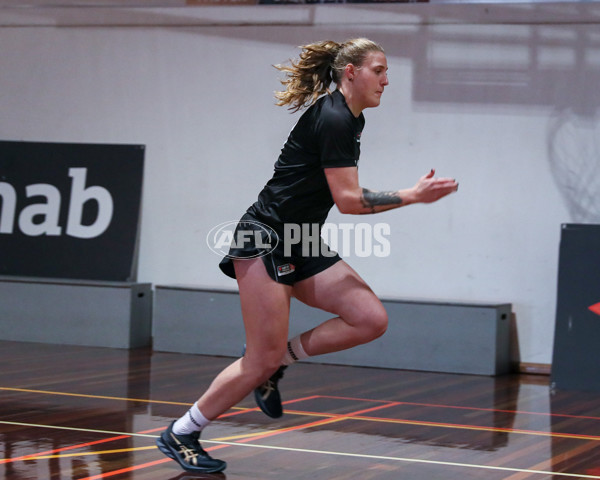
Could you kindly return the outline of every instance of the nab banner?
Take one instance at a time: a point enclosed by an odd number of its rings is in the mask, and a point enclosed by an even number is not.
[[[0,275],[111,281],[135,281],[135,275],[144,161],[144,145],[73,144],[0,141]]]

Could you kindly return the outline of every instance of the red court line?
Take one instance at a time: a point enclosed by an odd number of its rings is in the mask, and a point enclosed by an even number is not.
[[[253,441],[262,439],[281,434],[299,430],[327,424],[350,418],[369,412],[393,406],[394,404],[382,405],[345,414],[333,414],[324,419],[319,420],[291,427],[276,430],[256,435],[237,442],[235,443],[247,443]]]
[[[581,434],[576,434],[565,432],[558,432],[518,429],[511,427],[496,427],[484,425],[470,424],[449,423],[420,420],[406,418],[380,417],[356,415],[347,415],[319,414],[330,419],[340,418],[344,419],[347,418],[370,422],[380,422],[401,425],[414,425],[437,428],[453,428],[465,430],[475,430],[488,431],[535,435],[545,436],[559,438],[569,438],[587,440],[600,441],[600,436]],[[296,410],[288,412],[297,415],[315,415],[314,412]],[[403,404],[398,401],[398,405]]]
[[[311,395],[313,396],[303,397],[286,401],[282,402],[282,405],[286,405],[299,402],[315,399],[319,398],[323,398],[322,397],[321,395]]]
[[[434,408],[455,409],[478,411],[485,411],[501,413],[521,414],[530,415],[535,415],[553,417],[595,420],[600,420],[600,417],[566,414],[539,412],[535,412],[516,410],[498,409],[478,407],[461,406],[457,406],[441,404],[435,404],[398,401],[400,402],[394,402],[398,405],[404,405],[421,406]],[[390,401],[338,396],[330,396],[324,395],[321,397],[325,398],[345,400],[370,402],[387,403]]]
[[[255,408],[251,408],[225,413],[218,417],[219,420],[225,418],[239,415],[251,412],[257,412],[261,410],[257,407],[253,407]],[[282,402],[282,405],[288,405],[294,403],[320,398],[322,396],[316,395],[305,397],[290,400]]]
[[[439,422],[434,422],[418,420],[402,419],[399,418],[395,419],[380,417],[356,416],[355,419],[370,421],[380,421],[401,424],[405,424],[434,427],[451,428],[471,430],[483,430],[487,431],[511,433],[531,435],[536,435],[560,438],[570,438],[587,440],[600,441],[600,436],[592,435],[554,432],[519,429],[508,427],[496,427],[481,425],[460,424]]]

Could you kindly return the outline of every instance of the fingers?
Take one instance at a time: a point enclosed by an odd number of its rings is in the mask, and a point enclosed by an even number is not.
[[[435,173],[435,169],[432,168],[431,171],[422,177],[422,180],[430,180],[438,185],[443,184],[453,185],[458,186],[456,179],[445,177],[436,178],[434,177]]]
[[[435,173],[435,169],[432,168],[430,172],[423,177],[423,178],[430,179],[428,178],[433,178],[433,177]]]
[[[434,181],[438,186],[455,188],[459,185],[458,184],[455,179],[445,178],[441,178],[437,179],[434,179]]]
[[[433,188],[446,188],[455,189],[458,184],[455,179],[449,178],[430,178],[427,183]]]
[[[439,178],[441,179],[436,179],[435,183],[435,187],[440,190],[446,191],[448,193],[452,193],[458,191],[458,183],[455,179],[443,178]]]
[[[424,176],[418,184],[417,191],[419,199],[418,201],[425,203],[432,203],[458,190],[458,184],[455,179],[446,177],[436,178],[432,175],[436,172],[432,169],[430,173]]]
[[[435,169],[431,169],[431,171],[423,178],[428,179],[438,187],[448,187],[452,188],[457,191],[458,187],[458,183],[455,178],[444,177],[436,178],[434,177]]]

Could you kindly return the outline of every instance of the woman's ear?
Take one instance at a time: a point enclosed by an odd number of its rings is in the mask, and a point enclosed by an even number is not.
[[[349,81],[353,81],[356,71],[355,66],[352,64],[347,64],[345,68],[345,74]]]

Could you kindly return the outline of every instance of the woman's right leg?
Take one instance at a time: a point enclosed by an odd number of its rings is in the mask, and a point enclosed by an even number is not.
[[[292,287],[277,283],[269,277],[261,258],[249,260],[235,260],[234,265],[239,288],[242,313],[246,335],[246,348],[245,355],[230,365],[217,376],[207,390],[200,398],[197,403],[198,408],[207,419],[213,420],[241,401],[259,385],[267,380],[280,366],[287,344],[290,302]]]

